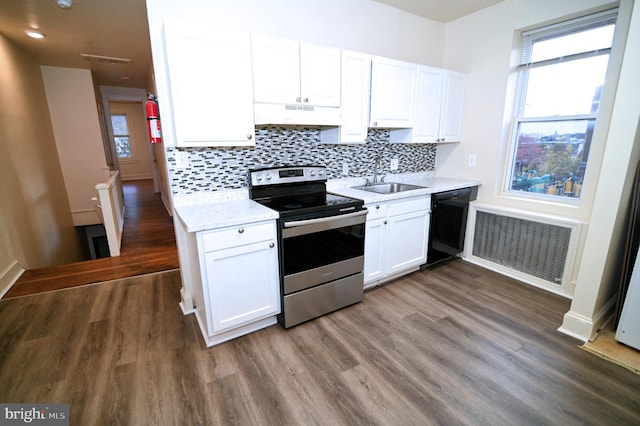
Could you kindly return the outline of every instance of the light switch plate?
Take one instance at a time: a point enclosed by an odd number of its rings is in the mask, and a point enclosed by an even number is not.
[[[348,176],[349,172],[349,167],[347,162],[344,162],[343,165],[342,169],[342,173],[344,176]]]
[[[476,166],[477,163],[476,162],[477,159],[475,154],[470,154],[468,158],[468,165],[471,166]]]

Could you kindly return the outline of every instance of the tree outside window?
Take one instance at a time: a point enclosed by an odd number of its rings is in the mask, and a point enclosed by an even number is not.
[[[591,145],[591,140],[597,117],[615,26],[615,10],[523,33],[521,63],[519,67],[520,99],[514,126],[514,139],[509,178],[506,186],[508,191],[519,191],[547,196],[580,198]]]
[[[127,117],[125,114],[112,114],[111,118],[117,157],[123,159],[129,159],[133,158],[132,149],[131,150],[129,127]]]

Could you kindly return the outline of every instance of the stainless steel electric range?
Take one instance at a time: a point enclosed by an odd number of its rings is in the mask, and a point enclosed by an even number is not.
[[[282,311],[277,320],[287,328],[361,301],[363,296],[363,279],[365,220],[367,211],[363,206],[363,201],[326,192],[326,168],[322,166],[282,166],[250,170],[249,194],[251,199],[279,212],[278,227],[280,279],[282,299]]]

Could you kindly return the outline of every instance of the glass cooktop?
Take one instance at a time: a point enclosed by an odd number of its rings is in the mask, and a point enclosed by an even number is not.
[[[281,217],[296,215],[305,215],[315,213],[327,212],[327,214],[336,214],[336,212],[345,209],[349,209],[349,211],[357,210],[361,208],[363,204],[362,200],[337,195],[330,193],[324,193],[320,194],[314,194],[300,195],[292,197],[281,197],[268,200],[256,200],[265,206],[279,212]]]

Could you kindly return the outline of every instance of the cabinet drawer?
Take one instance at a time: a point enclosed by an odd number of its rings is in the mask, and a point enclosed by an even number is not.
[[[208,252],[216,250],[224,249],[236,246],[244,245],[267,240],[275,239],[275,225],[272,223],[261,223],[263,224],[244,225],[240,225],[213,231],[206,231],[202,233],[202,248],[204,252]]]
[[[374,203],[366,206],[368,212],[367,216],[367,220],[377,219],[378,218],[387,216],[387,204],[379,203]]]
[[[388,210],[389,216],[392,216],[405,213],[422,210],[428,210],[430,207],[430,196],[425,196],[423,197],[418,197],[389,203]]]

